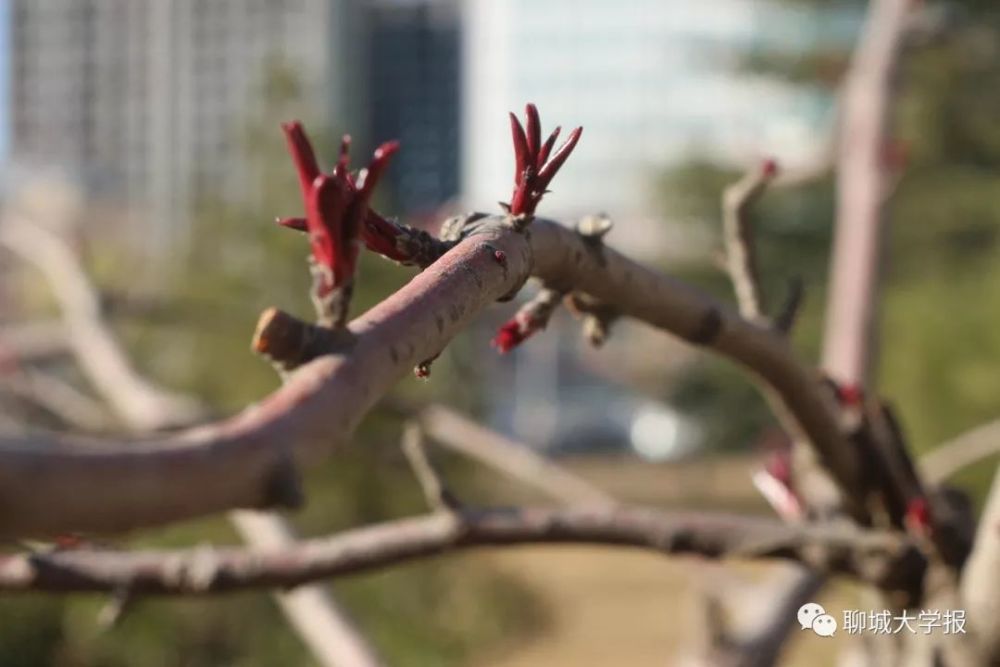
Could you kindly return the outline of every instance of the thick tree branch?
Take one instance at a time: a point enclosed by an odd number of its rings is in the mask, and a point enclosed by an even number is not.
[[[317,584],[299,587],[295,591],[275,594],[276,601],[292,627],[308,647],[318,663],[327,667],[375,667],[381,663],[374,650],[326,589]],[[103,358],[90,359],[87,355],[111,352],[117,356],[112,372],[124,373],[133,378],[133,383],[146,386],[150,397],[157,398],[161,409],[155,424],[184,423],[194,414],[207,412],[195,399],[172,395],[140,376],[131,365],[123,347],[103,321],[98,320],[91,325],[92,335],[99,344],[77,345],[71,348],[76,360],[96,386],[117,382],[118,376],[104,377]],[[36,399],[44,400],[48,410],[60,409],[59,416],[72,427],[92,430],[106,426],[103,410],[94,405],[81,404],[81,400],[90,401],[87,397],[75,397],[71,385],[60,386],[57,380],[23,368],[17,375],[29,381]],[[298,538],[288,521],[276,514],[235,511],[229,513],[230,522],[250,546],[260,548],[287,548],[294,545]],[[105,392],[105,397],[130,428],[140,430],[148,426],[145,412],[137,409],[130,394],[122,391]],[[130,590],[121,589],[112,593],[112,598],[101,615],[103,624],[114,624],[134,598]],[[97,293],[82,268],[76,277],[83,283],[74,287],[78,293]],[[50,278],[64,275],[62,271],[46,272]],[[52,290],[58,293],[61,285],[53,283]],[[61,336],[61,342],[66,346],[69,337]],[[61,331],[65,326],[56,324],[57,328]],[[96,320],[99,313],[91,313]],[[181,410],[176,415],[171,409]]]
[[[304,541],[286,549],[197,548],[177,551],[126,552],[86,550],[57,551],[43,554],[11,555],[0,558],[0,591],[107,591],[125,588],[140,594],[207,594],[256,587],[290,587],[318,579],[361,573],[408,561],[476,547],[563,543],[630,546],[667,554],[687,554],[713,558],[780,558],[805,563],[828,572],[850,575],[883,588],[907,590],[920,580],[924,560],[914,546],[898,535],[861,531],[841,526],[793,526],[766,519],[698,513],[665,513],[630,507],[568,509],[518,508],[456,513],[438,513],[429,516],[398,520]]]
[[[526,235],[501,224],[490,225],[459,244],[396,293],[350,324],[351,338],[338,353],[324,356],[295,371],[287,384],[266,399],[233,418],[171,436],[132,442],[94,442],[50,435],[0,439],[0,534],[21,535],[71,531],[118,531],[241,507],[264,507],[289,503],[275,492],[275,480],[286,477],[289,467],[316,461],[348,437],[366,412],[417,363],[433,356],[481,310],[522,283],[530,271],[550,285],[569,285],[619,307],[621,312],[716,351],[745,366],[771,386],[843,488],[857,488],[858,463],[842,434],[832,399],[823,391],[816,371],[798,361],[785,340],[768,329],[744,320],[702,292],[629,260],[607,247],[597,252],[578,234],[549,221],[536,220]],[[847,495],[848,509],[858,517],[864,513]],[[504,252],[506,262],[496,262],[496,250]]]
[[[968,613],[969,626],[984,665],[1000,665],[1000,469],[998,469],[988,498],[982,513],[972,552],[963,571],[961,581],[961,599]]]
[[[837,164],[837,205],[833,254],[830,272],[830,290],[824,339],[823,366],[838,382],[864,386],[870,370],[869,358],[878,278],[886,172],[882,157],[888,134],[892,83],[913,2],[909,0],[875,0],[870,3],[867,17],[844,84]]]

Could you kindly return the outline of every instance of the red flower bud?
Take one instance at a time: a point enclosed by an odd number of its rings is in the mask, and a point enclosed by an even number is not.
[[[509,206],[510,214],[533,216],[536,207],[547,190],[548,185],[574,149],[582,133],[582,127],[575,128],[565,143],[549,158],[560,131],[559,126],[542,144],[539,114],[534,104],[526,105],[526,129],[514,114],[510,112],[510,120],[515,159],[514,190]]]
[[[356,268],[362,234],[373,227],[380,229],[379,221],[386,222],[377,216],[372,216],[368,206],[375,187],[391,157],[399,148],[398,142],[387,142],[377,149],[368,167],[360,172],[355,180],[348,171],[350,137],[344,134],[337,163],[330,175],[320,171],[311,145],[300,123],[290,122],[282,125],[299,178],[306,214],[305,218],[287,218],[277,220],[280,225],[308,232],[314,261],[325,272],[317,287],[320,297],[352,281]]]

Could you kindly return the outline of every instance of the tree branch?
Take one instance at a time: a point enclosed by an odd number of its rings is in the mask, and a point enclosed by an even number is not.
[[[76,550],[0,557],[0,591],[106,591],[126,588],[138,594],[200,594],[224,592],[253,587],[290,587],[318,579],[356,574],[408,561],[475,547],[562,543],[631,546],[666,554],[688,554],[714,558],[779,558],[805,563],[828,572],[850,575],[877,586],[907,591],[920,579],[924,561],[916,547],[896,534],[859,531],[842,526],[790,526],[774,520],[700,513],[664,513],[631,507],[569,509],[521,508],[445,513],[393,521],[303,541],[286,549],[193,548],[184,550],[135,552]]]
[[[998,468],[985,506],[981,515],[973,549],[962,573],[961,582],[961,599],[967,611],[970,630],[978,649],[982,655],[982,665],[1000,665],[1000,468]]]
[[[777,173],[775,162],[767,161],[756,169],[749,171],[743,178],[727,187],[723,194],[723,232],[728,272],[736,294],[740,313],[745,318],[752,321],[761,321],[766,315],[756,258],[756,244],[749,216],[750,207],[763,192],[768,183]]]
[[[327,667],[376,667],[383,663],[370,644],[326,588],[315,583],[277,592],[275,597],[284,614],[297,633],[307,645],[316,661]],[[230,512],[229,518],[247,544],[256,549],[282,550],[295,548],[298,538],[287,521],[276,514],[245,511]]]
[[[202,416],[196,405],[182,396],[170,394],[151,385],[133,372],[125,354],[107,328],[101,316],[100,299],[75,255],[55,234],[21,218],[8,214],[0,225],[0,244],[32,263],[44,273],[59,303],[69,344],[77,354],[77,358],[98,390],[129,424],[145,431],[192,423]]]
[[[419,410],[415,417],[428,436],[446,448],[480,462],[512,478],[532,486],[555,500],[563,503],[612,504],[617,503],[611,495],[523,444],[485,427],[443,405],[432,405]]]
[[[844,85],[842,97],[843,107],[837,163],[837,205],[833,254],[830,271],[830,286],[822,366],[839,382],[863,386],[869,373],[869,359],[878,277],[886,172],[881,153],[887,140],[892,85],[912,3],[908,0],[876,0],[871,3]]]
[[[961,469],[991,456],[1000,455],[1000,419],[977,426],[936,447],[920,459],[920,467],[930,484],[941,484]]]
[[[552,286],[567,284],[617,306],[623,312],[739,362],[770,384],[844,489],[857,488],[857,461],[842,435],[832,400],[822,388],[816,372],[796,359],[785,340],[768,329],[742,319],[710,297],[674,279],[634,263],[607,247],[596,253],[578,234],[550,221],[536,220],[526,235],[501,223],[488,226],[460,243],[397,292],[350,324],[351,339],[335,354],[326,355],[295,371],[286,385],[236,417],[174,435],[134,442],[93,442],[50,435],[0,439],[0,534],[17,535],[73,531],[119,531],[241,507],[268,507],[289,503],[273,493],[273,480],[291,466],[315,462],[349,436],[366,412],[419,361],[432,357],[481,310],[522,283],[530,271]],[[847,494],[848,509],[857,517],[864,513]],[[504,252],[506,262],[496,262],[496,249]]]

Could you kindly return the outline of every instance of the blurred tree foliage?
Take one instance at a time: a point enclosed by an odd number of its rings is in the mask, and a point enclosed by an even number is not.
[[[278,122],[303,115],[323,164],[335,153],[333,135],[303,112],[295,76],[276,65],[262,86],[260,112],[233,122],[256,180],[245,202],[206,200],[200,203],[187,259],[177,260],[162,290],[168,304],[157,317],[118,322],[138,366],[153,377],[200,397],[221,414],[243,408],[279,385],[275,371],[249,351],[250,337],[261,309],[274,304],[308,319],[313,315],[308,296],[307,243],[304,236],[273,224],[275,217],[297,214],[301,209],[298,186]],[[0,665],[189,667],[307,665],[313,661],[266,591],[203,599],[155,599],[139,601],[117,628],[102,630],[95,619],[105,601],[101,596],[64,598],[25,596],[0,600]],[[535,630],[542,621],[542,612],[528,593],[481,561],[454,558],[444,562],[430,561],[336,582],[332,588],[390,664],[425,666],[464,664],[473,652],[498,648]],[[363,426],[353,445],[336,453],[327,464],[306,473],[307,509],[293,517],[304,534],[317,534],[428,511],[419,489],[398,448],[399,417],[378,411]],[[223,518],[217,518],[154,530],[129,540],[139,546],[182,546],[239,541]],[[475,388],[447,354],[435,365],[433,383],[403,382],[402,393],[449,400],[467,407],[476,403]],[[353,312],[360,313],[402,285],[413,273],[370,255],[362,263]],[[120,288],[125,276],[114,272],[113,244],[101,243],[94,261],[104,284]],[[464,488],[468,476],[461,462],[451,461],[446,471],[460,493],[472,495],[480,490]],[[355,163],[364,163],[366,154],[355,147]]]
[[[978,423],[1000,417],[1000,312],[994,306],[1000,293],[1000,88],[1000,10],[994,2],[953,1],[925,4],[935,22],[932,30],[916,36],[903,54],[893,124],[893,150],[905,157],[905,167],[888,203],[888,231],[881,312],[877,377],[880,392],[895,401],[916,449],[921,452]],[[833,180],[827,180],[793,190],[775,189],[766,194],[753,214],[759,237],[765,288],[773,307],[782,299],[785,279],[801,274],[807,284],[807,305],[794,337],[806,358],[816,358],[821,327],[833,212]],[[764,406],[746,382],[728,364],[706,360],[675,389],[676,400],[703,415],[721,447],[745,447],[762,425],[771,423]],[[664,190],[669,211],[677,217],[720,229],[719,198],[723,186],[739,176],[707,164],[688,164],[666,175]],[[831,95],[849,56],[846,44],[844,53],[806,53],[793,57],[785,53],[749,53],[746,66],[797,82],[829,87]],[[693,277],[718,294],[731,299],[729,284],[714,266],[691,272]],[[993,466],[981,465],[963,475],[959,481],[981,490]]]

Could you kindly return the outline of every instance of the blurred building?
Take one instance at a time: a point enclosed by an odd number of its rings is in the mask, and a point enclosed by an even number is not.
[[[364,133],[364,71],[351,65],[364,60],[363,2],[351,0],[11,0],[10,158],[19,170],[57,167],[82,182],[88,192],[121,198],[133,214],[152,223],[141,227],[149,246],[160,247],[183,235],[193,202],[207,192],[238,196],[247,185],[237,142],[238,123],[251,112],[268,63],[278,62],[294,71],[306,93],[303,109],[326,120],[334,117]]]
[[[460,91],[461,39],[460,12],[457,0],[378,0],[370,5],[368,20],[370,28],[369,53],[370,73],[369,82],[371,135],[373,140],[399,139],[403,146],[387,176],[395,196],[396,210],[410,214],[430,211],[456,196],[459,189]]]
[[[583,138],[567,167],[557,177],[543,207],[545,214],[571,215],[599,210],[630,222],[649,210],[653,178],[667,166],[695,156],[743,166],[765,155],[776,155],[786,166],[811,157],[831,120],[831,100],[827,94],[773,78],[753,75],[740,66],[747,54],[756,50],[788,54],[850,42],[860,17],[856,7],[838,9],[751,0],[618,0],[550,0],[546,2],[471,0],[465,3],[463,179],[462,196],[467,207],[487,207],[510,192],[513,156],[505,117],[508,110],[521,111],[528,100],[539,105],[544,132],[556,125],[585,127]],[[619,244],[629,232],[645,228],[631,223],[615,230]]]

